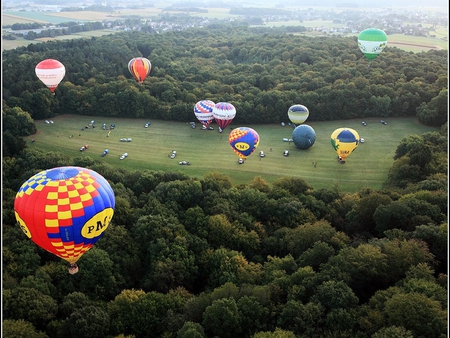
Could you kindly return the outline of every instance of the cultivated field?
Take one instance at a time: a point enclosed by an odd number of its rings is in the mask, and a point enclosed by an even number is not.
[[[11,25],[15,23],[35,22],[57,24],[70,21],[97,21],[122,19],[131,16],[138,16],[142,18],[153,18],[163,13],[167,3],[160,3],[152,7],[141,9],[125,9],[108,13],[104,12],[85,11],[73,12],[2,12],[2,26]],[[394,46],[403,50],[415,52],[427,51],[431,49],[448,49],[448,27],[436,27],[435,37],[420,37],[398,34],[388,35],[388,46]],[[303,26],[309,28],[319,27],[334,28],[340,28],[344,25],[334,23],[330,20],[312,21],[302,21],[289,20],[291,21],[269,22],[264,26],[269,27],[292,26]],[[192,16],[205,17],[209,18],[224,19],[239,17],[239,15],[230,14],[228,8],[208,8],[208,13],[186,13]],[[31,41],[21,38],[12,41],[8,40],[3,41],[2,50],[13,49],[20,46],[26,46],[32,43],[47,41],[53,39],[40,39]],[[55,39],[60,40],[97,36],[119,32],[112,30],[103,30],[56,37]],[[329,36],[329,34],[325,34],[318,31],[301,33],[302,35],[317,36]],[[3,30],[1,34],[6,34]],[[175,14],[172,10],[170,13]]]
[[[187,122],[151,121],[150,128],[143,128],[147,120],[137,119],[121,119],[109,117],[97,117],[65,115],[53,119],[54,124],[47,124],[42,121],[36,121],[38,133],[27,138],[29,147],[36,147],[48,152],[59,151],[71,157],[81,157],[86,156],[106,162],[114,166],[130,169],[145,170],[181,171],[192,177],[202,178],[206,173],[216,171],[229,176],[235,184],[249,183],[256,176],[260,176],[270,183],[283,176],[300,177],[317,189],[338,186],[342,191],[353,192],[366,187],[377,189],[381,188],[393,163],[393,157],[400,140],[408,135],[438,130],[422,125],[415,118],[397,118],[387,119],[388,125],[382,125],[378,117],[365,120],[367,126],[363,127],[360,120],[317,122],[307,123],[316,131],[316,140],[314,145],[306,150],[297,149],[292,142],[283,142],[283,138],[292,138],[293,126],[269,125],[248,125],[260,134],[260,145],[247,159],[243,165],[238,164],[238,157],[228,144],[228,135],[231,130],[229,125],[221,135],[218,131],[216,124],[211,124],[216,130],[201,130],[199,122],[196,129],[192,129]],[[335,129],[342,127],[354,128],[365,141],[347,159],[346,164],[340,164],[330,142],[330,135]],[[101,129],[104,122],[109,127],[113,123],[117,126],[110,132]],[[91,120],[95,120],[95,128],[84,129]],[[177,155],[175,159],[168,157],[172,150],[177,150]],[[81,153],[79,149],[86,144],[90,145],[88,149]],[[132,138],[132,142],[121,142],[120,138]],[[179,165],[179,161],[189,161],[192,165]],[[259,150],[265,151],[266,157],[259,158]],[[129,156],[123,160],[118,159],[126,151]],[[104,157],[100,156],[106,148],[110,153]],[[289,150],[290,156],[283,156],[283,150]]]

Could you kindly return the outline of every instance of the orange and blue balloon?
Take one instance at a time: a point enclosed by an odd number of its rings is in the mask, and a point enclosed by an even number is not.
[[[42,248],[74,265],[81,256],[90,249],[104,234],[113,217],[115,205],[115,195],[108,181],[95,171],[81,167],[67,166],[42,171],[33,176],[23,183],[16,195],[14,203],[15,216],[23,232],[36,244]]]
[[[229,136],[229,143],[234,152],[241,158],[244,159],[252,153],[256,149],[259,144],[260,140],[259,134],[251,128],[245,127],[240,127],[232,130]]]
[[[331,143],[338,155],[340,160],[343,161],[356,149],[360,141],[359,135],[354,129],[348,128],[337,128],[331,135]]]
[[[198,102],[197,102],[194,107],[194,113],[196,117],[199,121],[200,122],[207,127],[212,121],[214,119],[213,112],[215,105],[214,101],[208,100],[202,100]]]
[[[128,69],[131,74],[139,84],[142,84],[145,79],[149,74],[151,71],[152,67],[151,62],[146,58],[142,57],[138,57],[130,60],[128,64]]]

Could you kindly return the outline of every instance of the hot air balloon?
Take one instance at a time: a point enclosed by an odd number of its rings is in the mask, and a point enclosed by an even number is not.
[[[295,145],[298,149],[307,149],[312,146],[315,142],[316,136],[314,129],[308,125],[302,124],[304,125],[297,126],[294,130],[292,134],[292,139]]]
[[[345,163],[345,159],[354,151],[360,142],[360,138],[358,133],[354,130],[350,128],[337,128],[331,135],[331,143],[338,155],[338,158],[341,163]]]
[[[213,110],[215,106],[215,102],[208,100],[203,100],[198,102],[197,102],[194,107],[194,113],[197,118],[201,123],[207,127],[208,127],[211,122],[214,118],[213,114]]]
[[[133,77],[134,77],[139,84],[142,84],[145,79],[151,71],[152,67],[151,62],[146,58],[142,57],[138,57],[130,60],[128,64],[128,68]]]
[[[288,111],[288,116],[291,122],[298,125],[304,123],[309,116],[309,112],[308,108],[303,105],[297,104],[292,106],[291,106]]]
[[[362,31],[358,36],[358,45],[361,51],[368,60],[371,61],[377,57],[387,45],[387,36],[385,32],[379,29],[373,28],[369,28]]]
[[[38,63],[35,68],[35,72],[37,76],[51,91],[53,95],[56,88],[65,76],[65,66],[60,62],[54,59],[47,59]]]
[[[213,116],[220,129],[218,130],[224,130],[232,121],[236,114],[236,110],[235,108],[232,104],[225,102],[218,102],[220,103],[215,104],[213,111]]]
[[[103,235],[113,216],[115,205],[115,198],[113,190],[106,179],[93,170],[71,166],[59,167],[39,172],[23,183],[16,195],[14,202],[15,217],[23,231],[35,244],[70,263],[69,273],[73,274],[79,271],[76,263],[81,256],[92,247]]]
[[[256,149],[259,144],[260,138],[257,132],[251,128],[245,127],[240,127],[232,130],[229,136],[229,143],[235,153],[243,160],[248,156]]]

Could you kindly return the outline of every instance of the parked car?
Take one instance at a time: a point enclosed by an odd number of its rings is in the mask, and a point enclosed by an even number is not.
[[[364,138],[360,138],[360,142],[363,143],[365,142],[365,139]]]
[[[285,156],[289,156],[289,151],[288,150],[284,150],[283,155]]]
[[[361,122],[363,126],[367,126],[367,123],[363,121],[364,122]]]
[[[265,157],[265,155],[263,151],[260,151],[260,155],[258,156],[262,157]]]
[[[387,125],[387,122],[383,120],[379,121],[384,125]]]
[[[241,158],[239,158],[238,163],[239,164],[243,164],[244,162],[245,161]]]

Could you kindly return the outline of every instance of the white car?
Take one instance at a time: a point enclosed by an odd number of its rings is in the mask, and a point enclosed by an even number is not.
[[[365,139],[364,138],[360,138],[360,142],[363,143],[365,142]]]

